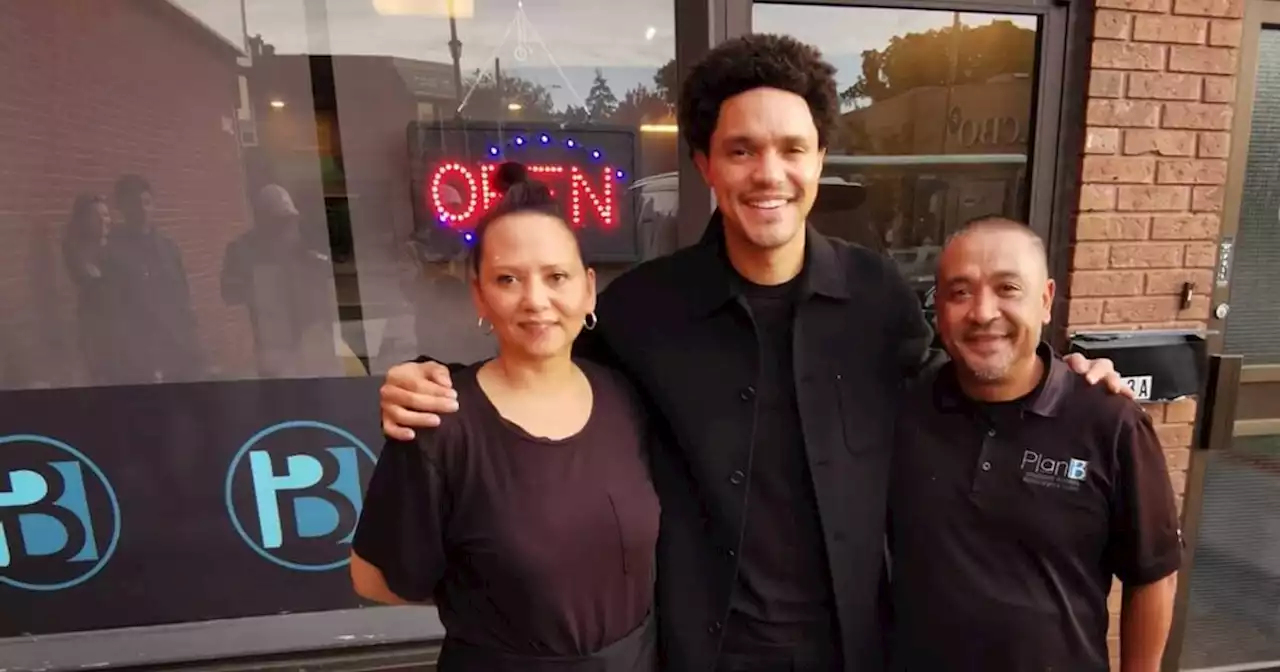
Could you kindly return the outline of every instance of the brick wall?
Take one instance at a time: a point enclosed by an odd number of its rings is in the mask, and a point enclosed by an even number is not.
[[[1069,330],[1203,327],[1207,321],[1230,138],[1244,0],[1097,0],[1087,111],[1082,183],[1069,286]],[[1196,407],[1194,399],[1148,407],[1166,451],[1171,477],[1181,503]],[[1195,283],[1195,296],[1185,309],[1179,295],[1185,282]],[[1118,595],[1113,595],[1113,643],[1117,635]]]
[[[60,242],[74,197],[81,192],[109,195],[117,176],[132,171],[148,177],[154,189],[157,225],[182,249],[203,349],[211,362],[228,375],[252,372],[252,341],[244,311],[226,308],[220,296],[218,281],[225,244],[246,227],[243,174],[234,130],[225,127],[237,103],[234,50],[163,2],[43,0],[0,4],[0,224],[0,389],[73,386],[84,382],[75,342],[73,293],[63,265]]]

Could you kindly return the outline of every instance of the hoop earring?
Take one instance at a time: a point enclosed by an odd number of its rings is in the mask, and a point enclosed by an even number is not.
[[[584,320],[584,327],[588,330],[592,330],[596,327],[598,323],[598,319],[594,311],[593,311],[588,314]]]
[[[484,318],[480,317],[477,321],[477,326],[483,333],[487,335],[493,333],[493,326],[489,325],[486,329]]]

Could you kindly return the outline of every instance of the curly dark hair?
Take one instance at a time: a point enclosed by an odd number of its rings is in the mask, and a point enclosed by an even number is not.
[[[679,101],[679,124],[691,151],[707,153],[723,101],[746,91],[763,87],[774,88],[800,95],[807,103],[818,131],[819,147],[824,148],[840,111],[835,76],[836,68],[824,60],[819,50],[789,36],[766,34],[752,34],[724,42],[713,49],[693,67],[683,84]]]

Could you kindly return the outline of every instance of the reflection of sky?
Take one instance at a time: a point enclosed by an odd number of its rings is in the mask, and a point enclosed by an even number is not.
[[[474,16],[458,20],[458,36],[463,45],[463,72],[492,68],[496,56],[505,72],[539,82],[550,89],[558,108],[579,102],[574,94],[587,95],[596,67],[601,68],[619,100],[626,90],[640,84],[652,86],[652,73],[674,56],[674,0],[523,0],[526,30],[516,22],[518,0],[473,0]],[[374,54],[450,63],[448,21],[436,16],[381,16],[374,9],[372,0],[244,0],[247,33],[260,35],[280,53]],[[818,46],[838,69],[841,89],[854,84],[860,71],[862,50],[883,48],[892,36],[950,26],[953,14],[944,11],[756,4],[753,17],[755,31],[787,33]],[[171,0],[237,45],[242,43],[241,3],[236,0]],[[323,31],[308,34],[307,6],[324,8],[328,16],[328,49],[323,49]],[[960,19],[967,25],[984,25],[997,15],[964,13]],[[1035,28],[1035,17],[997,17],[1014,18],[1019,25]],[[650,26],[655,29],[652,39],[645,39]]]

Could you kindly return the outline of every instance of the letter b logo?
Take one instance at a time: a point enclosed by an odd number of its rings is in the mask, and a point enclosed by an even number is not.
[[[39,435],[0,436],[0,583],[27,590],[54,591],[78,585],[100,572],[113,553],[119,538],[120,512],[115,493],[101,470],[86,456],[65,443]]]
[[[371,469],[377,457],[352,434],[331,425],[306,420],[277,424],[255,435],[238,452],[227,473],[226,496],[228,511],[238,533],[259,555],[281,566],[302,571],[323,571],[343,566],[348,563],[351,541],[362,503],[361,468]]]

